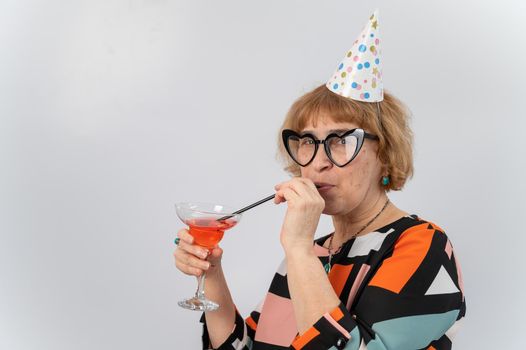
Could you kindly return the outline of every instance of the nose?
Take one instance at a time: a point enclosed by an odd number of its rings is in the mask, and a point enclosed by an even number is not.
[[[330,159],[328,157],[325,149],[321,143],[320,146],[311,164],[311,165],[316,171],[320,172],[332,168],[334,165]]]

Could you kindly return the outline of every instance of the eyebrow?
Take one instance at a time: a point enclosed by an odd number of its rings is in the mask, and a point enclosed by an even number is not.
[[[352,129],[332,129],[328,131],[327,134],[328,135],[332,133],[335,133],[340,134],[348,131]],[[301,132],[301,135],[304,135],[308,133],[313,134],[314,134],[314,131],[312,130],[305,130]]]

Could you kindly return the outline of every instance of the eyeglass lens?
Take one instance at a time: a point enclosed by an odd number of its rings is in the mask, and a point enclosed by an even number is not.
[[[355,155],[358,145],[358,139],[356,135],[351,134],[344,137],[332,136],[325,141],[330,153],[328,155],[335,164],[339,165],[343,165],[350,161]],[[288,138],[288,147],[292,156],[296,162],[302,165],[309,163],[314,158],[316,150],[316,142],[311,136],[304,136],[301,138],[293,135]]]

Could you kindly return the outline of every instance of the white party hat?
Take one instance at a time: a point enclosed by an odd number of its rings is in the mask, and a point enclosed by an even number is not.
[[[338,66],[335,73],[331,77],[326,85],[328,89],[342,96],[355,100],[367,102],[378,102],[383,100],[383,91],[380,42],[378,23],[378,9],[372,15],[357,39],[354,42],[351,48]]]

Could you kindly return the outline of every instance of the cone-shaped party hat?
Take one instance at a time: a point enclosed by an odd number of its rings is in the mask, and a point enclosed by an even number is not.
[[[370,18],[359,36],[354,42],[351,48],[338,66],[335,73],[331,77],[326,85],[331,91],[345,97],[360,101],[369,102],[378,102],[383,100],[383,91],[380,42],[378,23],[378,10],[376,10]]]

